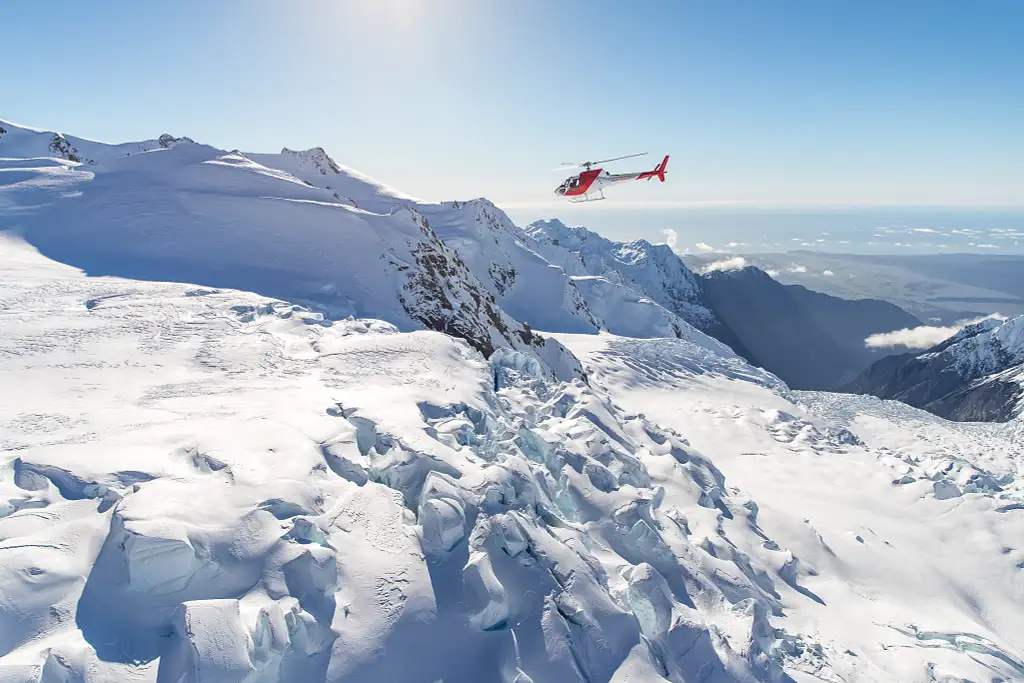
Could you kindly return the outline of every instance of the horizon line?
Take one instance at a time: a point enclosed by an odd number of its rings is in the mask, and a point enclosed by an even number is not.
[[[860,209],[883,208],[924,209],[1001,210],[1016,211],[1024,211],[1024,202],[1017,203],[915,202],[771,202],[744,200],[724,200],[678,201],[617,201],[606,204],[591,203],[596,205],[589,208],[616,209],[700,208],[746,208],[772,210],[801,209]],[[588,204],[584,203],[516,201],[491,200],[495,205],[503,209],[515,209],[542,208],[561,209]]]

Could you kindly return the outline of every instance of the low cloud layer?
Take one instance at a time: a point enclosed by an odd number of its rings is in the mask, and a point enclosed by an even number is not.
[[[742,257],[735,257],[714,262],[707,265],[700,269],[701,274],[705,274],[718,271],[729,271],[740,270],[748,266],[748,262]]]
[[[914,328],[907,328],[884,333],[873,334],[865,339],[865,345],[870,348],[886,348],[903,347],[910,350],[925,350],[941,343],[954,335],[966,326],[978,323],[987,319],[1006,320],[1005,316],[994,314],[986,317],[960,321],[956,324],[951,326],[921,326]]]

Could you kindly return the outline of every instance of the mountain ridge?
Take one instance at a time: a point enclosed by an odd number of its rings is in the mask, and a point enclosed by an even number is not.
[[[896,356],[879,361],[842,389],[849,392],[867,394],[903,402],[951,420],[1005,422],[1019,417],[1024,411],[1024,315],[1006,320],[987,319],[965,327],[947,340],[921,353]]]

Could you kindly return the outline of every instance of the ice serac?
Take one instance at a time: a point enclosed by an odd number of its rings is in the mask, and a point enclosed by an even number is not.
[[[185,602],[181,604],[170,619],[173,632],[170,643],[160,661],[157,683],[203,683],[210,680],[219,683],[243,683],[255,670],[250,659],[249,636],[242,622],[238,601],[229,599]]]
[[[186,587],[201,564],[188,537],[181,528],[158,523],[128,522],[124,524],[125,536],[123,544],[127,565],[129,584],[133,590],[157,594],[178,592]]]
[[[1008,320],[989,319],[966,327],[948,340],[920,354],[906,354],[882,359],[845,387],[846,391],[875,395],[881,398],[898,400],[951,420],[1003,422],[1019,418],[1024,410],[1024,315]]]

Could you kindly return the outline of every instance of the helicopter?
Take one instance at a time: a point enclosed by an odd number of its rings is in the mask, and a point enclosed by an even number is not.
[[[646,155],[646,153],[639,153],[604,160],[579,163],[566,163],[554,170],[564,170],[572,168],[584,168],[582,172],[567,179],[553,191],[556,195],[564,197],[574,203],[605,200],[603,192],[605,186],[618,182],[634,180],[649,180],[657,177],[661,182],[665,182],[665,174],[669,156],[665,156],[659,165],[650,171],[634,173],[611,174],[601,168],[592,168],[598,165]]]

